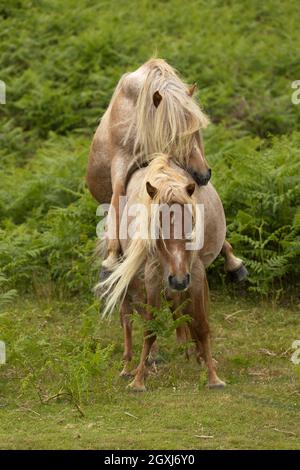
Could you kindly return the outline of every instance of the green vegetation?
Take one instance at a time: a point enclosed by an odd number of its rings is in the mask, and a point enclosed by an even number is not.
[[[155,52],[176,67],[188,81],[198,83],[201,102],[214,123],[204,134],[208,159],[213,169],[213,181],[222,197],[227,215],[229,238],[233,241],[235,249],[245,260],[250,272],[249,288],[278,298],[287,287],[295,286],[299,271],[299,180],[300,106],[291,104],[292,81],[299,79],[300,69],[297,52],[299,37],[296,14],[297,2],[268,1],[238,2],[190,2],[188,6],[178,0],[150,2],[140,1],[116,2],[82,0],[78,2],[67,0],[62,7],[60,0],[26,1],[13,0],[0,6],[2,55],[0,61],[0,79],[7,83],[7,104],[1,106],[0,175],[1,179],[0,196],[0,267],[13,288],[31,290],[38,283],[54,282],[82,292],[95,281],[91,278],[91,255],[96,222],[95,212],[96,206],[84,189],[84,176],[89,146],[99,118],[107,106],[114,88],[122,74],[139,66]],[[218,279],[220,270],[218,265],[211,276]]]
[[[180,447],[187,448],[278,448],[299,447],[299,373],[289,359],[291,343],[299,337],[299,309],[295,306],[299,286],[300,106],[291,104],[292,82],[300,79],[298,9],[297,1],[192,1],[187,4],[179,0],[128,1],[64,0],[0,0],[0,78],[7,86],[7,103],[0,106],[0,336],[7,344],[7,364],[0,367],[0,447],[19,448],[104,448]],[[222,271],[222,260],[217,260],[209,271],[210,285],[221,293],[211,302],[215,354],[219,362],[220,374],[230,385],[218,394],[204,389],[204,374],[193,361],[187,365],[172,336],[160,337],[161,352],[166,361],[149,381],[149,390],[143,397],[130,394],[118,376],[122,351],[121,331],[116,317],[109,326],[100,320],[92,291],[97,275],[97,267],[93,255],[96,238],[96,204],[85,188],[84,176],[90,142],[98,122],[121,75],[145,62],[153,53],[165,58],[191,83],[198,82],[200,101],[213,122],[204,135],[207,158],[213,170],[213,181],[223,200],[228,224],[228,235],[237,255],[245,259],[250,275],[244,289],[229,286]],[[141,325],[137,325],[136,353],[140,347]],[[215,437],[204,439],[195,436],[210,435]]]
[[[159,338],[160,355],[164,361],[158,366],[158,373],[148,377],[146,393],[138,394],[126,390],[127,380],[117,377],[121,368],[122,334],[117,316],[108,326],[105,320],[100,321],[97,309],[75,299],[55,301],[51,298],[23,299],[8,309],[1,322],[5,325],[4,336],[8,349],[8,364],[2,367],[2,384],[0,390],[0,448],[146,448],[150,449],[241,448],[300,448],[300,385],[291,360],[291,346],[299,320],[299,309],[273,308],[267,304],[258,306],[248,300],[233,299],[224,294],[212,297],[211,324],[214,338],[213,345],[214,356],[218,361],[219,376],[228,383],[224,390],[209,390],[205,389],[206,373],[193,358],[187,362],[173,335]],[[142,338],[142,331],[138,322],[135,326],[134,345],[135,354],[133,367],[137,364]]]

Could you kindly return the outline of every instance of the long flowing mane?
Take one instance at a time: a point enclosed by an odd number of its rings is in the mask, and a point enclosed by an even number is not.
[[[151,59],[143,65],[148,71],[138,94],[135,108],[128,124],[128,130],[124,139],[125,146],[129,139],[133,141],[133,151],[135,156],[142,160],[155,153],[167,153],[180,163],[187,163],[192,147],[199,143],[199,132],[208,125],[209,120],[200,107],[193,96],[189,96],[189,86],[181,80],[175,70],[168,63],[161,59]],[[153,96],[157,91],[162,99],[156,108],[153,102]],[[130,80],[130,75],[124,80]]]
[[[148,257],[155,259],[156,251],[156,240],[150,237],[152,220],[159,220],[158,213],[160,204],[170,204],[174,203],[183,204],[192,204],[194,214],[195,202],[193,198],[189,197],[185,189],[190,180],[187,174],[178,171],[178,167],[172,165],[169,155],[158,154],[153,156],[141,182],[141,190],[138,198],[136,202],[141,204],[148,209],[140,215],[146,219],[140,218],[140,224],[148,228],[149,237],[145,238],[135,238],[130,241],[122,259],[108,278],[104,281],[97,284],[94,290],[101,292],[101,297],[105,299],[105,306],[103,314],[111,313],[118,302],[124,298],[130,283],[143,265]],[[157,189],[157,193],[152,200],[146,190],[146,183],[148,180]]]

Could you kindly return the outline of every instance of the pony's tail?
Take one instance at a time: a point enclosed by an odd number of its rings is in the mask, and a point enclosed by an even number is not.
[[[147,258],[147,249],[143,239],[133,239],[125,252],[123,260],[119,263],[107,279],[97,284],[95,288],[96,293],[99,293],[100,298],[105,300],[105,305],[102,317],[112,313],[116,305],[124,299],[129,285],[138,271]]]

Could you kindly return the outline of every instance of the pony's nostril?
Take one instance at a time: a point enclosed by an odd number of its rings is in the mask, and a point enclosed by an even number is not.
[[[190,282],[190,274],[188,273],[183,279],[181,283],[181,285],[183,288],[187,288],[189,286]]]
[[[170,286],[173,287],[175,276],[171,275],[168,276],[168,281]]]

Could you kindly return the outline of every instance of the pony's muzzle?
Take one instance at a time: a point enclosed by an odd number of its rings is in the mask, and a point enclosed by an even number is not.
[[[192,169],[190,169],[188,170],[191,175],[196,183],[198,184],[196,185],[202,186],[207,185],[207,184],[211,178],[211,173],[212,175],[211,169],[208,169],[207,171],[203,173],[199,173]]]
[[[211,178],[211,169],[208,169],[205,173],[201,174],[198,175],[199,183],[197,183],[201,186],[207,185],[207,184]]]
[[[184,277],[180,279],[173,275],[169,275],[168,278],[169,287],[173,290],[178,291],[183,291],[187,289],[189,287],[190,283],[190,279],[191,277],[189,273],[187,273]]]

